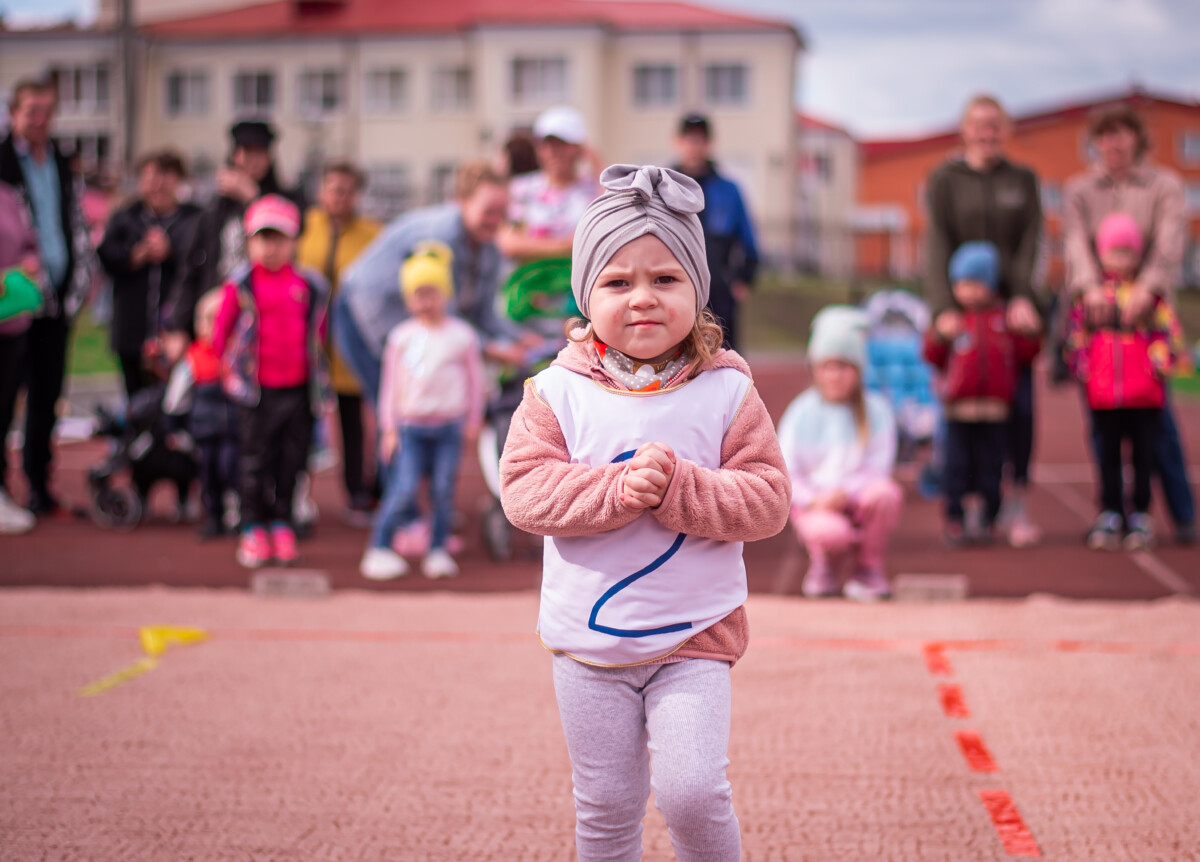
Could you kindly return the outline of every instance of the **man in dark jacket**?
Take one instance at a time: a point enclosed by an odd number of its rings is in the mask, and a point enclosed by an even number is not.
[[[246,262],[245,241],[242,220],[246,206],[258,197],[269,194],[280,194],[292,200],[304,212],[300,193],[283,190],[276,177],[271,147],[276,135],[270,125],[260,121],[240,121],[230,129],[233,151],[228,165],[217,173],[217,195],[204,209],[195,223],[195,228],[170,296],[164,345],[168,358],[173,362],[182,356],[188,340],[194,333],[194,315],[196,304],[203,294],[226,283],[237,268]]]
[[[0,180],[18,190],[25,200],[37,237],[45,307],[24,335],[24,362],[4,364],[0,374],[20,374],[26,389],[26,412],[23,466],[30,487],[28,507],[36,515],[50,515],[60,506],[47,488],[52,458],[51,441],[56,419],[56,405],[62,393],[71,322],[85,300],[91,281],[94,259],[81,209],[82,185],[49,135],[57,103],[56,90],[51,82],[28,80],[17,83],[9,107],[12,132],[0,144]]]
[[[704,193],[706,207],[699,214],[704,233],[708,263],[711,275],[709,308],[719,321],[724,331],[724,347],[736,350],[736,304],[746,298],[756,273],[759,260],[753,228],[737,185],[719,174],[711,157],[711,133],[708,119],[701,114],[688,114],[681,122],[675,145],[681,162],[676,168],[698,181]]]
[[[158,337],[164,325],[163,314],[167,290],[174,284],[185,244],[192,239],[194,223],[201,210],[195,204],[179,202],[178,187],[186,172],[181,158],[170,150],[144,156],[138,167],[138,197],[127,206],[113,214],[97,252],[103,267],[113,281],[113,316],[111,334],[112,349],[120,361],[128,398],[152,383],[144,364],[158,353]]]

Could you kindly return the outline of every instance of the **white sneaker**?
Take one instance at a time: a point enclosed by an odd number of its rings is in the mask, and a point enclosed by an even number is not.
[[[407,562],[398,554],[389,548],[369,548],[365,553],[360,563],[359,573],[368,580],[383,581],[399,578],[407,574],[409,570]]]
[[[25,533],[31,530],[36,524],[36,518],[32,512],[17,505],[4,491],[0,489],[0,534],[16,535]]]
[[[458,565],[446,550],[439,548],[430,551],[422,562],[422,572],[426,578],[435,579],[453,577],[459,573]]]

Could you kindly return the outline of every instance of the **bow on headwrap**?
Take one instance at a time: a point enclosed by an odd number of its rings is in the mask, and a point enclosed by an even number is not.
[[[585,317],[590,317],[589,299],[592,288],[601,271],[620,248],[643,235],[653,234],[665,244],[688,274],[696,289],[697,313],[708,303],[710,283],[703,233],[697,213],[704,209],[704,196],[698,182],[671,169],[653,166],[613,165],[601,172],[600,181],[607,191],[589,205],[576,228],[573,242],[571,284],[576,302]]]

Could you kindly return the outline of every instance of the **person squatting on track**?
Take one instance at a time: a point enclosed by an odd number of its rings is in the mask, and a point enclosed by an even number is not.
[[[1024,334],[1012,328],[1004,303],[998,293],[1000,257],[995,245],[986,241],[971,241],[960,246],[951,257],[948,268],[952,292],[962,312],[958,318],[939,317],[925,335],[925,357],[943,373],[942,395],[947,423],[944,489],[946,519],[944,534],[947,545],[958,546],[968,541],[991,542],[996,538],[997,518],[1001,510],[1006,428],[1017,392],[1019,369],[1030,365],[1041,348],[1037,334]],[[964,523],[963,497],[972,491],[982,495],[984,506],[977,534],[967,535]]]
[[[807,356],[815,384],[789,404],[777,430],[792,484],[792,523],[810,558],[810,567],[801,586],[802,594],[815,598],[839,594],[838,559],[854,549],[856,558],[852,574],[840,590],[848,598],[866,602],[890,597],[891,591],[883,563],[888,541],[898,522],[904,492],[892,478],[897,449],[897,428],[891,408],[885,396],[864,390],[861,373],[867,357],[865,312],[847,306],[828,306],[814,318]]]
[[[1149,510],[1154,462],[1154,443],[1165,402],[1165,385],[1183,348],[1182,331],[1169,302],[1151,293],[1151,312],[1125,324],[1131,303],[1137,266],[1145,246],[1137,222],[1127,213],[1113,212],[1100,222],[1096,237],[1096,252],[1101,265],[1107,304],[1098,310],[1080,295],[1072,307],[1066,335],[1067,363],[1083,387],[1099,445],[1094,447],[1100,480],[1100,513],[1085,539],[1091,548],[1113,550],[1123,544],[1128,550],[1139,550],[1154,540]],[[1122,446],[1129,439],[1134,480],[1131,511],[1127,516],[1122,476]]]
[[[383,354],[378,409],[381,460],[389,466],[385,495],[375,517],[369,546],[360,564],[360,574],[371,580],[386,580],[402,576],[409,570],[406,561],[391,547],[397,531],[410,525],[417,512],[416,499],[421,479],[428,476],[433,515],[431,539],[421,569],[429,579],[458,575],[458,567],[447,548],[453,520],[455,495],[463,441],[476,439],[482,423],[485,404],[481,344],[471,325],[448,313],[454,297],[451,248],[440,242],[430,241],[419,245],[401,267],[399,282],[410,318],[391,330]]]
[[[240,565],[254,569],[272,561],[290,565],[297,557],[295,533],[292,523],[293,497],[298,476],[305,468],[313,427],[313,416],[324,405],[327,382],[322,341],[328,294],[327,286],[320,274],[292,266],[300,223],[300,211],[290,200],[270,194],[248,206],[244,219],[250,267],[235,274],[226,286],[213,337],[214,349],[225,361],[224,383],[229,397],[240,405],[241,517],[243,526],[236,555]]]
[[[589,205],[573,237],[572,290],[584,317],[570,330],[571,341],[551,366],[528,381],[501,460],[502,504],[514,526],[546,537],[538,633],[553,657],[555,691],[572,766],[579,859],[640,860],[642,823],[651,786],[680,860],[740,859],[740,831],[726,774],[731,702],[730,667],[747,649],[746,580],[741,543],[773,536],[786,524],[790,495],[786,468],[771,421],[740,355],[720,348],[722,331],[705,309],[710,282],[700,221],[704,197],[696,181],[663,167],[613,165],[600,175],[607,192]]]

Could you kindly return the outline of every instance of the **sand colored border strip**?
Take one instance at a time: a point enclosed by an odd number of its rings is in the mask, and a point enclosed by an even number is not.
[[[979,790],[979,796],[989,814],[1001,842],[1007,853],[1012,856],[1029,857],[1041,857],[1040,848],[1021,816],[1009,793],[1003,789]]]

